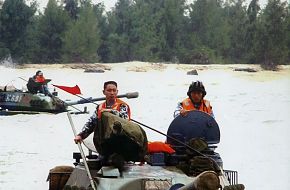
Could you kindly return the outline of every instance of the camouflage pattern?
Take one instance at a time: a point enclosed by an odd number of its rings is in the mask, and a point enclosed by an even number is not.
[[[32,94],[28,92],[24,92],[17,90],[13,91],[4,91],[0,92],[0,105],[1,109],[6,110],[6,109],[12,111],[28,111],[47,112],[56,113],[66,111],[66,106],[64,102],[58,98],[54,96],[46,96],[43,94],[37,93],[39,94]]]

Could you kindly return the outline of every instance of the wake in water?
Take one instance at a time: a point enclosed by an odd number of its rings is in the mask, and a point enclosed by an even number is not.
[[[8,57],[4,59],[5,60],[0,61],[0,65],[1,65],[8,68],[16,68],[17,63],[13,61],[13,58],[12,60],[11,56]]]

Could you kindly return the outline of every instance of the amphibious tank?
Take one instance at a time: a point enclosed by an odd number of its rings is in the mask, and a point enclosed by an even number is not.
[[[167,135],[167,143],[174,149],[174,153],[167,153],[163,151],[151,153],[147,150],[147,138],[141,126],[131,121],[125,121],[109,114],[103,114],[98,126],[96,138],[99,142],[95,143],[89,142],[85,138],[84,144],[88,150],[88,154],[85,159],[77,152],[72,155],[75,160],[74,166],[58,166],[50,170],[48,179],[50,190],[63,189],[87,189],[110,190],[186,190],[192,189],[197,190],[216,190],[220,189],[229,190],[244,190],[244,185],[238,183],[238,171],[224,170],[221,156],[214,151],[220,140],[220,132],[219,127],[214,118],[205,113],[197,111],[192,111],[185,117],[179,116],[173,120],[168,128]]]
[[[81,110],[73,106],[76,105],[90,103],[92,102],[105,100],[105,97],[97,98],[83,98],[77,101],[64,101],[60,99],[57,95],[58,95],[57,91],[53,91],[51,94],[47,95],[40,93],[32,93],[25,89],[21,90],[16,88],[13,86],[5,86],[0,88],[0,115],[9,115],[21,113],[32,114],[44,112],[53,113],[58,113],[62,112],[69,111],[69,109],[76,109],[78,112],[75,113],[87,113],[85,109]],[[128,93],[116,96],[123,99],[123,97],[130,98],[134,98],[138,97],[138,92],[131,92],[133,93]]]
[[[27,91],[17,90],[19,89],[15,89],[13,90],[0,90],[0,108],[2,112],[9,112],[13,113],[22,112],[32,112],[30,113],[39,112],[44,112],[57,113],[62,112],[67,110],[67,106],[64,101],[60,100],[56,95],[49,96],[39,93],[33,94]]]

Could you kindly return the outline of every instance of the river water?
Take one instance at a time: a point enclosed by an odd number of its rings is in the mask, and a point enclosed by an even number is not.
[[[178,65],[171,65],[163,70],[150,70],[146,72],[135,72],[125,70],[127,65],[112,66],[113,70],[102,73],[85,73],[81,70],[64,69],[49,67],[42,69],[46,77],[51,79],[53,84],[70,86],[79,85],[84,97],[102,97],[102,83],[107,80],[117,80],[119,85],[119,95],[128,92],[139,91],[139,97],[135,99],[124,100],[130,104],[132,112],[132,118],[159,130],[165,133],[173,118],[173,112],[178,102],[186,97],[186,92],[191,81],[202,80],[206,86],[207,94],[206,98],[211,101],[216,119],[219,124],[221,132],[221,141],[218,146],[217,152],[219,152],[224,162],[224,168],[239,171],[239,183],[243,183],[250,190],[290,190],[290,154],[289,150],[290,146],[290,71],[289,67],[279,72],[261,71],[256,73],[236,72],[229,66],[214,66],[198,70],[199,75],[186,75],[185,69],[179,69]],[[48,114],[0,116],[0,190],[17,190],[48,189],[47,177],[50,168],[60,165],[73,165],[72,152],[77,151],[77,147],[73,142],[73,134],[65,112],[58,114]],[[37,68],[16,69],[0,67],[0,87],[10,83],[19,88],[26,84],[17,77],[28,78],[36,72]],[[91,114],[72,115],[75,125],[79,131]],[[149,140],[166,140],[162,136],[146,129]],[[59,96],[64,100],[77,100],[72,95],[59,91]],[[92,114],[95,106],[87,104],[88,109]],[[82,109],[85,105],[79,105],[78,108]]]

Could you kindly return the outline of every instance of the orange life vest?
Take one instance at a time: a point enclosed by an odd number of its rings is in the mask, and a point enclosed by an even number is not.
[[[35,81],[40,83],[45,82],[45,78],[41,75],[40,75],[36,76],[36,77]]]
[[[200,109],[196,109],[193,104],[191,100],[189,99],[191,98],[187,98],[182,101],[182,106],[184,110],[191,111],[196,110],[204,112],[209,114],[212,115],[213,111],[212,113],[212,108],[209,101],[204,99],[203,99],[199,108]]]
[[[147,151],[149,154],[163,152],[171,154],[175,153],[175,151],[170,145],[163,142],[157,141],[153,142],[148,142],[148,147]]]
[[[115,102],[109,109],[111,109],[115,110],[120,111],[120,106],[122,105],[126,105],[128,108],[128,115],[130,120],[131,117],[130,108],[128,104],[121,100],[117,98],[116,98]],[[102,110],[107,109],[106,101],[104,102],[98,106],[97,115],[100,120],[101,116]]]

